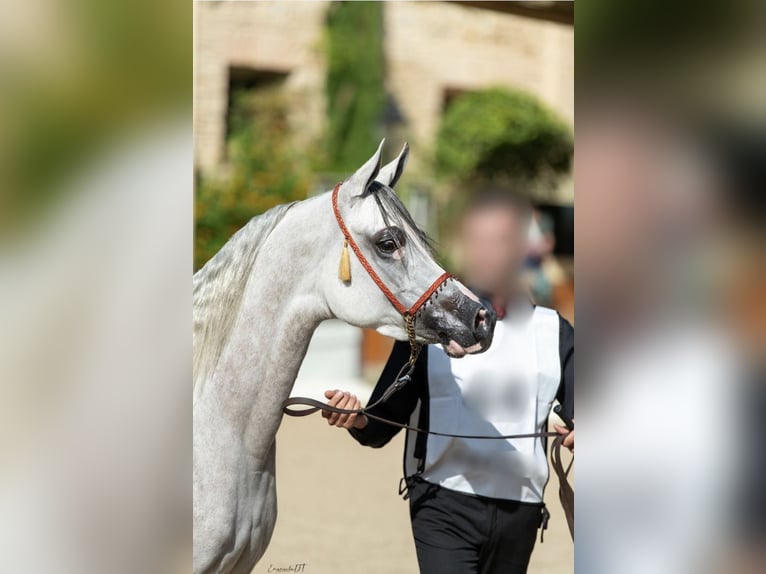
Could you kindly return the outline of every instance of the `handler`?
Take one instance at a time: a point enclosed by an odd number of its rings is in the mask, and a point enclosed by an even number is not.
[[[517,198],[496,192],[480,194],[467,209],[461,226],[466,278],[473,291],[489,298],[499,315],[491,348],[482,354],[453,359],[439,345],[424,346],[409,383],[370,413],[424,429],[453,434],[484,435],[507,435],[544,431],[554,400],[559,400],[563,420],[573,420],[574,329],[553,310],[532,305],[521,282],[531,212],[529,206]],[[545,527],[548,514],[542,499],[549,473],[544,442],[539,438],[490,440],[448,438],[406,431],[404,474],[417,555],[421,574],[525,574],[539,527]],[[360,444],[377,448],[386,445],[400,429],[361,415],[346,415],[322,411],[329,424],[347,429]],[[370,398],[370,404],[383,394],[409,356],[409,345],[398,341]],[[329,390],[324,393],[330,405],[345,409],[360,409],[359,399],[345,391]],[[574,431],[557,425],[556,431],[565,435],[564,446],[574,449]]]

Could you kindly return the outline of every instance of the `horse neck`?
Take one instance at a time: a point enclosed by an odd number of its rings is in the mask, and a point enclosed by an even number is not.
[[[216,407],[216,417],[226,419],[228,428],[243,438],[247,450],[256,455],[267,453],[282,416],[280,405],[289,395],[313,333],[319,323],[331,316],[317,288],[319,282],[316,276],[317,263],[329,243],[322,240],[331,221],[320,214],[330,210],[329,200],[325,207],[321,197],[295,205],[270,235],[262,246],[242,299],[241,306],[213,375],[202,392]]]

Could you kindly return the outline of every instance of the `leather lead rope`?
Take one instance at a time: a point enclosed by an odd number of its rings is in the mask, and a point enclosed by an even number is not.
[[[358,409],[344,409],[332,406],[314,399],[303,397],[291,397],[284,401],[283,410],[285,414],[297,417],[306,416],[324,410],[338,414],[362,414],[367,417],[388,425],[422,434],[426,434],[451,438],[486,440],[499,439],[503,440],[514,439],[555,437],[551,447],[551,464],[559,483],[559,498],[564,511],[572,540],[574,541],[574,493],[568,479],[572,467],[573,459],[565,470],[562,461],[561,452],[564,435],[551,431],[508,435],[468,435],[447,433],[419,428],[371,414],[368,410],[381,403],[389,396],[404,384],[397,380],[385,391],[382,397],[366,408]],[[306,406],[310,408],[298,409],[289,408],[293,406]],[[543,529],[547,528],[547,518],[544,522]]]
[[[390,302],[404,318],[405,327],[410,345],[410,356],[394,381],[377,401],[361,409],[341,409],[308,397],[290,397],[281,404],[284,414],[295,417],[307,416],[322,410],[338,414],[361,414],[385,424],[422,434],[465,439],[513,439],[555,437],[552,452],[553,466],[560,483],[560,497],[566,513],[570,531],[573,537],[573,491],[566,480],[571,466],[564,471],[561,461],[560,452],[562,436],[554,432],[543,432],[496,436],[451,434],[414,427],[371,414],[370,410],[386,401],[396,392],[409,382],[417,360],[422,349],[422,345],[416,341],[415,326],[415,318],[422,308],[441,287],[453,276],[446,271],[436,279],[414,304],[408,308],[397,298],[385,284],[364,255],[351,235],[340,213],[338,205],[338,194],[342,181],[334,187],[332,194],[332,208],[345,242],[351,248],[361,265]],[[290,408],[294,406],[309,407],[301,409]]]
[[[308,397],[290,397],[282,403],[282,411],[289,416],[306,416],[322,410],[340,414],[363,414],[368,417],[390,425],[416,432],[456,438],[479,439],[503,439],[559,436],[557,433],[546,432],[496,436],[457,435],[416,428],[380,417],[369,412],[374,407],[385,402],[396,392],[409,382],[417,360],[422,349],[422,345],[416,341],[415,318],[421,309],[452,275],[446,272],[438,277],[411,307],[407,308],[388,288],[364,255],[345,224],[338,205],[338,196],[342,181],[335,185],[332,194],[332,206],[334,215],[344,239],[371,278],[391,303],[403,316],[410,347],[410,357],[402,368],[393,382],[378,400],[364,408],[356,410],[340,409]],[[290,407],[298,405],[308,407],[304,409],[295,409]]]
[[[285,414],[297,417],[307,416],[322,410],[337,414],[351,414],[362,415],[388,425],[418,433],[452,438],[473,439],[501,439],[505,440],[512,439],[558,437],[560,433],[548,431],[507,435],[470,435],[446,433],[427,429],[423,429],[381,417],[370,413],[370,409],[383,402],[382,398],[393,393],[397,389],[391,389],[400,381],[396,381],[387,389],[382,397],[367,407],[360,409],[344,409],[332,406],[315,399],[304,397],[291,397],[283,402],[283,410]],[[293,409],[292,406],[305,406],[310,407],[303,409]]]
[[[574,494],[573,489],[569,482],[568,477],[571,470],[574,458],[565,469],[561,458],[561,452],[564,435],[559,435],[553,442],[551,452],[551,465],[558,479],[559,485],[559,498],[566,517],[568,527],[573,541],[574,541]]]

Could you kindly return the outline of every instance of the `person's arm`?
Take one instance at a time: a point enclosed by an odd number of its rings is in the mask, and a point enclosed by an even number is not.
[[[561,406],[560,413],[562,420],[574,422],[574,329],[564,318],[560,317],[559,355],[561,362],[561,379],[556,398]],[[573,448],[574,444],[574,431],[555,424],[557,432],[568,435],[563,444],[568,447]]]
[[[424,348],[419,357],[412,375],[412,380],[396,392],[385,402],[373,408],[371,413],[378,416],[401,423],[406,423],[414,409],[421,394],[423,385],[427,384],[426,373],[426,348]],[[378,448],[388,443],[401,429],[361,415],[356,416],[351,426],[343,423],[348,421],[327,413],[328,422],[332,425],[348,428],[350,435],[362,445]],[[371,396],[368,404],[372,404],[379,399],[390,385],[408,359],[410,350],[408,343],[397,341],[394,345],[392,352]],[[339,397],[340,391],[329,391],[325,394],[330,400],[330,404],[336,403],[342,408],[354,408],[354,401]]]

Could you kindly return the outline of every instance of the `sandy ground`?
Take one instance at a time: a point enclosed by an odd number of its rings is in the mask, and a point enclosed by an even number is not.
[[[331,427],[317,414],[307,418],[285,417],[277,437],[277,471],[279,516],[270,547],[253,573],[302,572],[309,574],[367,574],[418,573],[408,515],[408,504],[397,493],[402,464],[403,437],[401,433],[385,449],[362,448],[344,431]],[[548,485],[546,498],[552,517],[543,545],[537,542],[529,570],[530,574],[567,574],[573,572],[573,546],[557,496],[558,485],[554,475]]]

